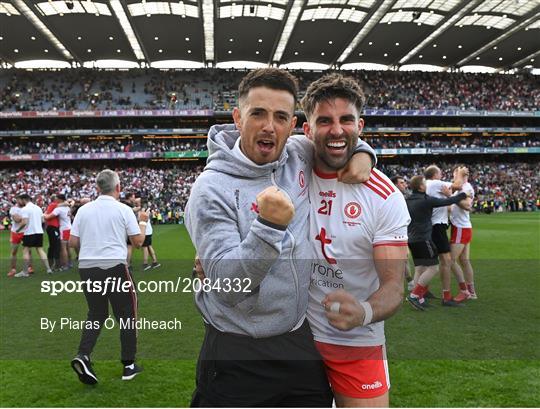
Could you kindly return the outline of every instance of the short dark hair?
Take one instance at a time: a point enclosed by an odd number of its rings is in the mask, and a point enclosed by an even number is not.
[[[64,201],[66,200],[66,195],[64,194],[56,194],[56,198],[61,200]]]
[[[133,193],[129,192],[127,192],[126,194],[125,192],[124,199],[127,200],[131,199],[134,195]]]
[[[405,177],[400,175],[396,175],[392,177],[391,180],[393,184],[397,184],[400,178],[401,179],[405,180]]]
[[[411,178],[409,183],[411,190],[416,191],[418,191],[420,187],[424,181],[424,176],[422,175],[416,175]]]
[[[22,193],[18,195],[17,198],[22,200],[29,201],[31,200],[31,197],[26,193]]]
[[[308,120],[315,109],[316,104],[330,99],[341,98],[348,100],[356,106],[359,114],[362,112],[366,99],[364,91],[362,87],[355,79],[335,73],[331,73],[324,76],[310,84],[301,102],[302,107]]]
[[[251,89],[259,87],[264,87],[276,90],[281,90],[289,92],[294,98],[295,104],[298,98],[298,82],[297,78],[287,71],[282,69],[269,67],[267,68],[262,68],[251,71],[241,80],[238,90],[238,94],[239,100],[246,97]]]
[[[430,165],[425,169],[424,174],[425,178],[429,180],[433,178],[440,170],[440,169],[438,166],[434,165]]]

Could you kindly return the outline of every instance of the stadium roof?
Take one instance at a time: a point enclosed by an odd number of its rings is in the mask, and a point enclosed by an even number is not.
[[[319,68],[342,66],[351,67],[367,63],[391,67],[417,65],[451,68],[475,65],[502,69],[540,67],[540,0],[198,0],[163,1],[133,0],[0,0],[0,61],[6,66],[29,60],[59,60],[74,66],[98,60],[122,60],[145,66],[167,66],[167,61],[182,61],[185,66],[231,66],[236,61],[264,64],[308,67],[307,62]]]

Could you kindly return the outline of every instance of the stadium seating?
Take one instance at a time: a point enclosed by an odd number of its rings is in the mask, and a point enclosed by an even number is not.
[[[38,71],[30,72],[12,69],[0,71],[0,111],[49,110],[166,109],[199,109],[230,110],[236,103],[236,89],[246,71],[208,69],[202,70],[174,71],[147,70],[105,71],[82,69],[63,70],[60,75],[55,71]],[[540,104],[540,88],[535,76],[527,74],[511,75],[456,73],[384,71],[347,71],[343,73],[362,81],[368,95],[367,107],[389,109],[442,109],[451,108],[467,110],[536,110]],[[322,72],[292,71],[300,80],[300,89],[304,90],[308,83],[319,77]]]
[[[12,139],[8,142],[0,140],[0,154],[10,154],[14,155],[40,153],[44,154],[61,153],[136,152],[159,152],[192,150],[197,151],[203,151],[207,149],[205,140],[187,140],[167,139],[156,140],[148,139],[133,140],[119,139],[103,141],[99,140],[85,140],[39,141],[29,140],[21,141]],[[533,137],[513,138],[509,137],[501,138],[465,138],[436,138],[424,136],[422,137],[401,138],[395,137],[365,138],[372,147],[381,149],[390,148],[464,148],[487,147],[495,148],[504,147],[540,147],[540,136]]]
[[[65,193],[68,197],[76,200],[85,197],[95,198],[97,194],[95,187],[95,177],[102,168],[45,168],[28,170],[22,169],[0,169],[0,219],[6,215],[15,195],[22,191],[28,192],[38,204],[45,205],[52,193],[59,192]],[[484,163],[473,165],[468,165],[471,171],[471,179],[477,192],[477,207],[480,211],[485,203],[493,202],[494,211],[536,210],[536,202],[540,188],[540,182],[535,165],[526,163]],[[134,193],[152,205],[152,209],[158,210],[164,214],[170,211],[183,210],[189,196],[192,184],[202,170],[202,166],[133,167],[126,165],[115,169],[119,172],[124,192]],[[421,173],[426,164],[417,162],[407,165],[382,163],[380,168],[389,175],[401,174],[409,178]],[[452,163],[438,163],[445,170],[446,178],[451,179]],[[521,210],[518,204],[511,202],[522,202]]]

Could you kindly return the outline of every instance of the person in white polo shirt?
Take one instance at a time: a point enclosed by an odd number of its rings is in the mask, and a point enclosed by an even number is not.
[[[98,174],[96,181],[100,195],[96,200],[86,204],[78,210],[72,225],[69,243],[72,248],[79,248],[79,272],[81,280],[87,283],[83,287],[88,306],[87,324],[83,330],[77,356],[70,362],[80,381],[86,384],[94,384],[99,381],[92,368],[90,356],[99,336],[101,328],[108,317],[108,307],[110,302],[116,321],[133,324],[137,317],[137,296],[135,286],[127,266],[127,239],[135,248],[140,248],[144,241],[148,213],[141,209],[138,222],[131,208],[119,202],[120,192],[120,181],[117,173],[107,169]],[[124,366],[122,380],[132,379],[143,370],[134,363],[137,345],[137,334],[135,325],[128,325],[120,328],[121,350],[121,361]]]
[[[30,275],[28,271],[31,260],[30,248],[35,248],[46,269],[48,274],[53,274],[48,261],[47,255],[43,249],[43,213],[41,208],[33,203],[29,195],[24,193],[18,196],[18,198],[24,206],[21,211],[22,219],[21,223],[17,232],[25,232],[22,240],[23,246],[23,254],[24,266],[23,270],[16,274],[15,277],[29,277]]]

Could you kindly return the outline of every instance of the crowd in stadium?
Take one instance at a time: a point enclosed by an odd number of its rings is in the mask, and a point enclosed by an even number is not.
[[[537,201],[540,197],[540,177],[534,164],[522,163],[495,163],[468,164],[471,174],[470,179],[477,193],[475,203],[475,210],[489,212],[540,210],[537,205]],[[30,170],[20,170],[6,169],[0,170],[0,217],[7,215],[13,199],[18,192],[26,192],[33,198],[35,203],[44,207],[52,193],[63,193],[69,198],[76,200],[87,197],[92,199],[96,197],[95,178],[100,169],[75,168],[67,169],[43,168]],[[153,210],[157,210],[161,215],[160,220],[164,223],[172,222],[169,217],[170,213],[184,210],[193,182],[202,170],[202,166],[170,166],[166,168],[140,167],[117,168],[121,179],[124,192],[131,192],[142,199]],[[398,174],[408,178],[422,173],[427,163],[416,163],[409,165],[395,165],[382,163],[379,168],[390,176]],[[439,163],[440,168],[444,170],[446,179],[451,180],[452,164]]]
[[[416,136],[411,138],[395,137],[384,137],[376,138],[368,137],[364,138],[372,147],[377,148],[468,148],[489,147],[493,148],[520,147],[536,147],[540,146],[540,137],[522,138],[514,138],[510,137],[498,138],[474,137],[438,137],[424,136],[420,137]]]
[[[139,70],[119,71],[104,71],[81,69],[69,69],[61,73],[44,71],[30,72],[22,70],[4,70],[0,75],[0,111],[118,109],[201,109],[230,110],[236,103],[236,90],[245,71],[212,69],[181,71]],[[537,77],[527,74],[509,75],[435,72],[370,71],[347,71],[346,74],[362,82],[368,95],[367,108],[397,109],[438,109],[451,108],[469,110],[535,110],[540,104],[540,90]],[[300,79],[300,89],[306,89],[307,84],[320,77],[322,72],[312,71],[292,71]]]
[[[533,211],[540,210],[540,178],[537,167],[534,163],[504,162],[484,162],[475,164],[466,164],[470,172],[469,180],[475,189],[476,195],[473,205],[476,211],[480,211],[488,213],[510,211]],[[403,175],[409,179],[415,175],[422,174],[426,164],[417,162],[409,165],[387,165],[383,164],[379,167],[388,175]],[[455,165],[444,163],[438,163],[444,174],[443,180],[452,180],[452,170]]]
[[[25,192],[32,198],[34,203],[40,206],[46,206],[52,194],[57,193],[63,193],[69,199],[77,201],[83,198],[95,199],[98,195],[95,179],[101,169],[71,168],[66,169],[42,168],[43,169],[21,170],[4,169],[0,170],[0,213],[2,220],[11,207],[14,198],[18,193]],[[117,170],[121,178],[123,191],[132,193],[141,198],[144,204],[153,211],[156,210],[162,215],[158,218],[164,223],[169,223],[170,214],[184,209],[193,183],[202,170],[202,166],[183,167],[171,166],[166,168],[126,167]]]
[[[97,140],[87,141],[83,140],[47,141],[21,141],[16,142],[4,140],[0,142],[0,154],[9,154],[14,155],[39,153],[40,154],[69,153],[92,153],[115,152],[155,152],[190,151],[188,150],[201,151],[206,150],[206,140],[181,140],[177,139],[163,140],[152,140],[148,139],[136,140],[116,139],[114,140]]]
[[[150,139],[130,140],[126,139],[100,140],[33,141],[29,140],[14,142],[10,140],[0,140],[0,154],[18,155],[23,154],[84,153],[120,152],[156,152],[154,153],[195,150],[193,151],[206,151],[206,140],[198,139],[193,140],[163,139],[156,140]],[[374,148],[475,148],[483,147],[499,148],[516,147],[540,147],[540,137],[513,137],[496,138],[474,137],[444,137],[416,136],[411,138],[395,137],[382,137],[378,138],[366,137],[366,141]]]

